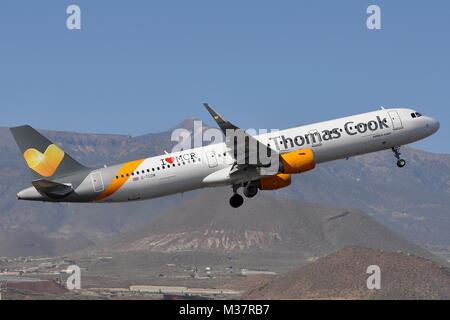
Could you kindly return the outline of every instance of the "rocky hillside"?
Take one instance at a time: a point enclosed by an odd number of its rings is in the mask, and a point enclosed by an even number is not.
[[[107,245],[108,249],[121,252],[144,251],[155,251],[160,252],[207,251],[229,253],[237,252],[262,254],[267,253],[287,254],[306,259],[321,256],[350,245],[395,251],[399,250],[432,259],[436,258],[425,250],[405,240],[362,212],[354,209],[341,209],[321,205],[306,203],[274,196],[269,193],[258,194],[258,201],[247,201],[244,206],[236,210],[229,207],[227,199],[223,196],[230,190],[221,188],[207,190],[188,200],[157,218],[147,227],[126,233]]]
[[[444,155],[434,154],[410,148],[403,148],[403,157],[408,160],[407,166],[402,169],[397,168],[392,152],[387,151],[360,156],[346,160],[337,161],[317,166],[315,171],[296,176],[292,187],[281,190],[281,193],[295,198],[313,202],[329,204],[335,206],[351,207],[361,209],[410,240],[425,245],[431,244],[436,245],[450,246],[450,155]]]
[[[347,247],[337,252],[285,274],[266,280],[257,279],[256,283],[252,286],[250,280],[245,281],[250,288],[243,297],[247,299],[442,299],[446,300],[450,299],[450,270],[428,260],[411,255],[357,247]],[[381,275],[381,290],[367,290],[367,280],[369,276],[366,272],[369,265],[376,265],[380,267]]]

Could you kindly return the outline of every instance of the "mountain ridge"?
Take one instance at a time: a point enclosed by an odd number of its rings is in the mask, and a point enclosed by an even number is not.
[[[409,163],[407,167],[401,170],[396,168],[393,155],[388,151],[356,157],[345,160],[318,165],[316,170],[294,177],[292,186],[273,193],[278,196],[338,207],[360,209],[408,239],[423,245],[434,244],[445,246],[450,246],[450,155],[439,155],[406,147],[402,149]],[[66,238],[76,234],[85,234],[88,240],[95,243],[104,238],[108,238],[150,223],[157,216],[195,196],[196,192],[156,199],[145,202],[101,206],[89,205],[25,203],[16,200],[16,193],[29,185],[31,178],[18,149],[8,129],[0,127],[0,167],[0,232],[11,230],[21,230],[33,232],[48,238]],[[164,149],[169,151],[174,144],[170,139],[171,130],[134,137],[125,135],[72,133],[68,132],[43,130],[43,134],[62,146],[75,159],[88,166],[97,167],[164,153]],[[193,128],[194,118],[189,118],[175,126]],[[230,193],[223,193],[223,201],[227,201]],[[247,202],[259,201],[257,197]],[[122,212],[128,212],[125,218]]]

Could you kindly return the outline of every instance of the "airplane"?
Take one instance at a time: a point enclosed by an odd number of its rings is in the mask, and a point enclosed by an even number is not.
[[[232,186],[232,195],[229,201],[232,208],[239,208],[244,202],[244,198],[238,192],[241,187],[246,198],[253,198],[261,190],[274,190],[288,187],[291,183],[291,174],[298,174],[314,169],[317,164],[374,152],[391,149],[397,161],[397,165],[400,169],[406,165],[406,161],[401,158],[400,147],[425,138],[435,133],[440,127],[439,121],[408,108],[382,108],[375,111],[253,136],[240,129],[225,119],[206,103],[204,105],[224,134],[230,130],[244,132],[244,156],[235,151],[238,143],[234,138],[200,147],[100,168],[89,168],[81,164],[30,126],[18,126],[10,129],[34,178],[30,187],[17,193],[17,199],[22,200],[82,203],[86,202],[105,203],[144,200],[207,187]],[[250,162],[248,143],[256,142],[258,148],[263,148],[271,158],[277,160],[275,170],[263,170],[271,165],[258,160]]]

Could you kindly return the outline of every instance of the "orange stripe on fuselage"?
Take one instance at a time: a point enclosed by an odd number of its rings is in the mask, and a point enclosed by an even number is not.
[[[136,160],[124,164],[120,169],[116,176],[112,178],[114,179],[113,180],[108,186],[96,199],[97,201],[102,200],[112,195],[113,194],[123,186],[128,180],[131,176],[131,173],[135,171],[144,160]],[[117,176],[120,178],[116,179],[116,177]],[[124,178],[121,177],[123,174]],[[128,178],[127,174],[129,174]]]

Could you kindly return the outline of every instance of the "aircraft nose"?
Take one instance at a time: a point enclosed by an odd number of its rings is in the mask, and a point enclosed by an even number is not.
[[[433,134],[438,131],[440,127],[440,122],[435,119],[431,117],[427,116],[423,116],[422,118],[421,116],[422,122],[425,126],[425,130],[430,134]]]
[[[431,119],[431,126],[433,130],[433,132],[437,132],[439,130],[440,126],[440,122],[432,118]]]

